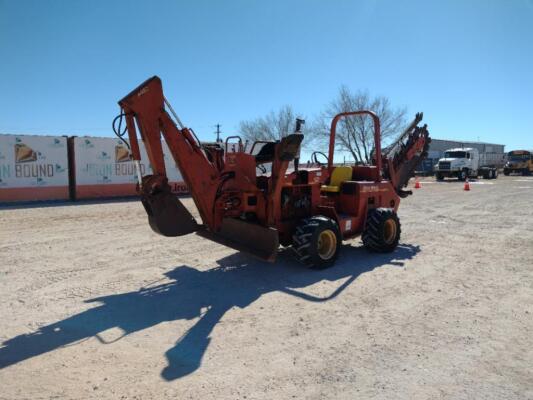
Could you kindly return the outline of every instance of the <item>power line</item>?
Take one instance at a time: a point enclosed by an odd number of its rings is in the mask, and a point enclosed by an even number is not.
[[[217,128],[216,132],[215,132],[217,136],[216,141],[217,143],[221,143],[223,141],[220,138],[220,133],[221,133],[220,129],[221,125],[220,124],[216,124],[215,127]]]

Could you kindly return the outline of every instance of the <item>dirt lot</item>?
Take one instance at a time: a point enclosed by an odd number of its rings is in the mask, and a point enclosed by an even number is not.
[[[473,182],[471,192],[462,191],[462,183],[422,180],[423,187],[401,204],[399,213],[403,226],[401,245],[392,255],[367,254],[357,239],[345,244],[336,267],[323,271],[310,271],[298,265],[285,251],[272,266],[192,235],[174,239],[159,237],[150,231],[140,202],[127,202],[0,209],[0,399],[355,399],[533,399],[533,178],[501,177],[496,180]]]

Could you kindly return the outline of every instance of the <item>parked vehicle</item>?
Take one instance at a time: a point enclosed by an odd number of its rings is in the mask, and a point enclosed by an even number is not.
[[[530,151],[522,150],[516,150],[508,152],[507,161],[504,168],[504,175],[508,176],[512,173],[519,173],[523,175],[528,175],[533,173],[533,155]]]
[[[503,163],[504,153],[481,153],[475,148],[454,148],[446,151],[443,158],[439,159],[438,163],[434,167],[435,174],[437,180],[442,180],[447,177],[455,177],[462,181],[468,178],[477,178],[481,176],[486,179],[493,179],[497,178],[498,172],[498,166]]]
[[[295,132],[275,141],[256,141],[247,153],[239,136],[227,137],[225,144],[206,145],[199,142],[192,130],[185,127],[163,95],[161,80],[155,75],[118,102],[122,110],[113,123],[114,131],[122,140],[125,133],[120,127],[125,118],[134,165],[140,165],[140,153],[136,126],[140,131],[153,171],[153,175],[143,175],[137,167],[140,198],[147,213],[149,224],[154,231],[164,236],[180,236],[195,232],[203,237],[236,249],[250,253],[266,261],[274,261],[280,245],[292,248],[299,261],[314,268],[325,268],[333,265],[341,248],[341,241],[361,235],[363,243],[371,252],[392,252],[399,243],[401,229],[397,212],[401,199],[413,193],[404,189],[417,165],[426,157],[430,138],[426,125],[418,126],[423,116],[420,112],[388,151],[381,152],[380,120],[376,114],[365,109],[337,114],[331,122],[329,152],[324,163],[314,168],[300,169],[295,162],[293,171],[288,171],[289,163],[296,159],[304,136],[300,133],[302,122],[297,120]],[[336,126],[341,119],[367,115],[374,122],[374,140],[375,158],[372,164],[352,166],[334,166]],[[170,190],[161,146],[162,134],[188,186],[202,220],[201,225]],[[266,171],[265,164],[270,164],[270,173],[257,175],[257,171]]]

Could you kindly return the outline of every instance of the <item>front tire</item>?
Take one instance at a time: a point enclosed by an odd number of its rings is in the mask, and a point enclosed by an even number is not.
[[[444,175],[440,173],[437,173],[436,176],[436,180],[439,181],[443,181],[444,179]]]
[[[371,251],[384,253],[393,251],[397,246],[399,242],[401,231],[401,225],[398,217],[394,210],[385,208],[379,208],[369,211],[367,216],[366,225],[362,235],[362,240],[365,247]]]
[[[332,219],[322,216],[316,216],[302,220],[301,224],[297,227],[293,236],[293,249],[296,254],[297,259],[302,263],[314,269],[324,269],[332,266],[337,258],[342,240],[337,222]]]
[[[467,179],[468,175],[468,171],[467,169],[463,169],[458,175],[458,180],[461,181],[465,181]]]

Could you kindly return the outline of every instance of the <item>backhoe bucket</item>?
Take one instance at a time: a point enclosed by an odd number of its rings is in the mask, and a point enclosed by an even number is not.
[[[267,228],[256,224],[252,224],[238,219],[230,218],[224,218],[219,232],[214,233],[205,229],[198,230],[197,234],[218,243],[249,254],[265,261],[271,262],[275,261],[279,245],[278,231],[273,228]]]
[[[161,192],[154,194],[142,194],[141,199],[148,216],[149,224],[153,231],[164,236],[173,237],[185,235],[197,231],[199,227],[194,218],[186,208],[179,200],[176,195],[169,192]]]

